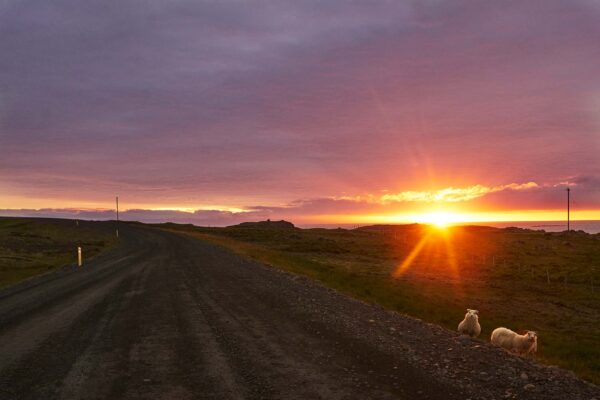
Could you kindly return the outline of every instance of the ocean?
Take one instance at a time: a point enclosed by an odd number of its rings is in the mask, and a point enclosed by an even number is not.
[[[547,232],[558,232],[567,230],[567,225],[566,221],[531,221],[527,222],[509,222],[487,223],[477,223],[472,225],[482,225],[502,228],[507,227],[514,227],[537,230],[543,230]],[[600,221],[571,221],[570,226],[570,230],[580,230],[592,234],[600,233]]]

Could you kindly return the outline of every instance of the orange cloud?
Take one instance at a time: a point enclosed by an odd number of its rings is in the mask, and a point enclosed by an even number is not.
[[[378,197],[372,195],[335,198],[342,200],[364,201],[373,203],[386,204],[398,202],[417,202],[428,203],[451,202],[459,202],[472,200],[489,194],[507,190],[526,190],[540,187],[536,182],[528,182],[526,183],[513,183],[491,187],[482,185],[477,185],[461,188],[450,187],[433,191],[407,191],[391,194],[385,194]]]

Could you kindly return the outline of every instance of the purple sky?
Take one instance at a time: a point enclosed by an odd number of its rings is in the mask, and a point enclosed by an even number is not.
[[[406,200],[386,202],[381,196],[410,192],[435,192],[449,187],[467,190],[478,185],[487,188],[484,194],[461,202],[461,210],[549,210],[562,207],[565,182],[572,183],[578,208],[600,211],[600,1],[424,1],[406,2],[291,1],[287,2],[107,1],[7,1],[0,4],[0,209],[60,209],[48,213],[72,213],[73,209],[110,208],[115,194],[120,194],[124,208],[135,208],[139,219],[177,219],[177,213],[144,209],[198,209],[212,224],[229,223],[233,211],[246,210],[245,217],[294,217],[362,213],[375,214],[425,210],[432,202]],[[505,186],[534,182],[538,187],[518,190]]]

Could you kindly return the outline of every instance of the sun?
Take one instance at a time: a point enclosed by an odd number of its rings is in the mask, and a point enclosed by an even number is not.
[[[440,219],[432,222],[433,225],[439,228],[447,228],[450,223],[448,220],[444,219]]]
[[[456,214],[445,212],[432,212],[417,216],[417,222],[429,224],[433,225],[439,228],[445,228],[454,223],[460,222],[461,218],[458,214]]]

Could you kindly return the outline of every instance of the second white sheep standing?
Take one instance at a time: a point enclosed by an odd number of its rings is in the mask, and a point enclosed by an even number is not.
[[[478,337],[481,331],[481,327],[478,320],[478,310],[467,309],[467,314],[466,312],[465,317],[458,326],[458,330],[460,333],[468,335],[472,337]]]

